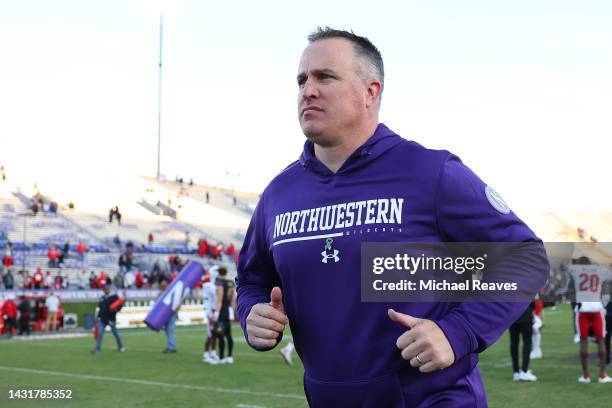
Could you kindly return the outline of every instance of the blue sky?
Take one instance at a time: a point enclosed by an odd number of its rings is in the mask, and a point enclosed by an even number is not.
[[[531,210],[581,206],[609,208],[608,161],[612,131],[612,3],[601,1],[403,1],[215,2],[186,0],[167,2],[164,23],[164,61],[162,97],[162,172],[171,178],[178,174],[206,183],[233,183],[242,189],[261,190],[270,178],[298,157],[304,141],[297,122],[295,73],[308,33],[320,25],[348,28],[373,40],[385,58],[386,84],[380,119],[403,136],[430,147],[451,150],[514,205]],[[38,179],[53,178],[69,181],[83,175],[155,174],[157,131],[157,78],[159,6],[153,1],[0,0],[0,159],[14,175]],[[225,172],[239,173],[241,177],[230,181]]]

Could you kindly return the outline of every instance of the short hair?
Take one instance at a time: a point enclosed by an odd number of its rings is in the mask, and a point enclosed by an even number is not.
[[[226,268],[224,267],[220,267],[218,270],[218,274],[221,276],[226,276],[228,272]]]
[[[589,258],[585,256],[581,256],[577,261],[577,264],[582,265],[587,265],[591,264],[591,262]]]
[[[368,38],[356,35],[353,31],[339,30],[327,26],[323,28],[318,27],[317,30],[308,35],[308,40],[310,44],[324,39],[337,38],[342,38],[351,42],[354,46],[356,54],[364,60],[374,72],[376,78],[380,81],[381,87],[381,92],[378,98],[380,104],[380,100],[384,86],[384,65],[381,53],[373,43]]]

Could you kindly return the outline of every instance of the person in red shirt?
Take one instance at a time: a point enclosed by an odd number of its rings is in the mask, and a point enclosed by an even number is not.
[[[150,232],[148,236],[148,244],[150,245],[154,243],[154,236],[152,232]]]
[[[36,271],[33,277],[33,285],[34,289],[42,289],[44,286],[44,276],[40,267],[37,267]]]
[[[97,284],[98,288],[101,288],[105,287],[108,281],[108,279],[103,270],[97,280],[98,286]]]
[[[200,280],[196,283],[193,289],[194,291],[194,295],[195,299],[201,299],[201,295],[202,285],[210,280],[210,276],[205,272],[202,276]]]
[[[137,271],[135,277],[135,284],[137,288],[142,288],[142,287],[144,283],[143,277],[141,271]]]
[[[17,312],[17,306],[12,297],[10,297],[5,301],[3,302],[1,311],[4,322],[4,332],[8,337],[12,337],[13,333],[17,328],[16,320]]]
[[[2,264],[4,269],[10,269],[13,265],[14,264],[12,256],[8,253],[7,253],[3,256],[2,260]]]
[[[200,257],[204,257],[207,253],[208,249],[208,243],[206,239],[200,239],[200,240],[198,243],[198,254]]]
[[[233,243],[230,243],[226,250],[226,254],[233,257],[233,256],[235,253],[235,247]]]
[[[211,247],[211,255],[213,259],[217,259],[219,255],[219,246],[217,245]]]
[[[88,250],[87,246],[81,241],[80,241],[77,246],[76,249],[77,255],[79,259],[81,262],[84,261],[85,257],[85,255]]]
[[[58,263],[59,253],[55,245],[52,245],[47,254],[49,261],[49,267],[54,268],[58,266]]]

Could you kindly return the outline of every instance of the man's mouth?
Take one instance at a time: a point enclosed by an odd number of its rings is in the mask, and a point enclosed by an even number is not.
[[[302,110],[301,115],[303,115],[308,112],[315,111],[322,111],[324,110],[316,106],[310,106],[303,109]]]

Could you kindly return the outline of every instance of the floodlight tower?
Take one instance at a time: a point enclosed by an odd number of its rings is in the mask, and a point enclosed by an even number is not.
[[[163,8],[160,12],[159,33],[159,65],[158,76],[158,132],[157,155],[157,168],[156,177],[159,181],[160,177],[160,167],[161,145],[161,120],[162,98],[162,56],[163,34]]]

